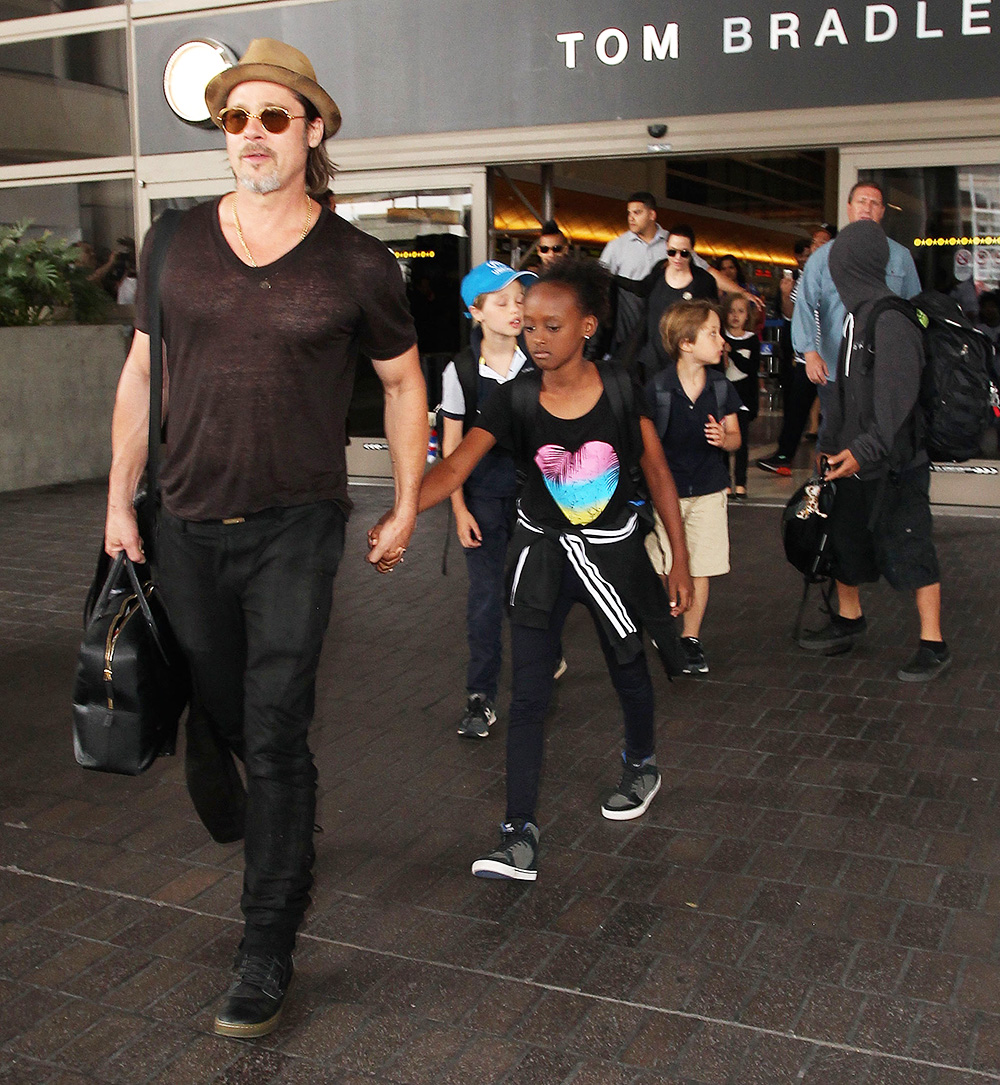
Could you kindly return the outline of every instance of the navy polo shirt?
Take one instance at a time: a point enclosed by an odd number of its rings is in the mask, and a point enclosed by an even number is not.
[[[719,396],[712,385],[718,383],[722,385],[723,417],[745,409],[733,385],[719,372],[710,368],[705,370],[706,382],[701,394],[693,404],[681,385],[675,365],[670,365],[655,376],[646,389],[655,416],[658,412],[656,390],[668,390],[671,394],[670,416],[666,435],[661,437],[665,455],[681,498],[718,492],[730,486],[727,452],[708,444],[704,430],[710,414],[719,422]]]

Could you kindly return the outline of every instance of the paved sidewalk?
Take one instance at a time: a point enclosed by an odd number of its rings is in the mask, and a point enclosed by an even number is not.
[[[465,567],[454,545],[449,577],[439,576],[444,515],[428,515],[400,571],[380,578],[363,564],[363,532],[389,498],[386,489],[359,489],[321,674],[314,745],[322,784],[316,896],[297,954],[297,976],[281,1028],[262,1042],[217,1039],[210,1024],[239,932],[240,849],[212,844],[187,803],[179,759],[162,760],[138,780],[87,773],[73,764],[68,709],[81,605],[101,531],[103,488],[92,484],[0,497],[0,1008],[0,1082],[27,1085],[130,1083],[509,1085],[782,1085],[978,1085],[1000,1079],[1000,833],[998,819],[1000,660],[1000,533],[994,520],[938,518],[952,669],[926,688],[894,679],[917,636],[912,608],[883,585],[866,594],[871,633],[851,656],[812,658],[789,639],[800,584],[781,557],[774,508],[732,508],[734,573],[714,584],[704,638],[711,673],[703,679],[657,680],[662,791],[643,820],[612,824],[599,816],[600,793],[617,779],[618,714],[589,619],[575,611],[565,639],[569,664],[547,732],[539,881],[531,887],[476,881],[468,863],[493,840],[503,801],[503,721],[485,743],[461,742],[454,732],[462,704]]]

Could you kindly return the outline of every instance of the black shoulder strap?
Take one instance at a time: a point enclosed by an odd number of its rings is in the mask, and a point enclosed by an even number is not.
[[[878,299],[873,305],[866,321],[865,334],[865,342],[869,350],[874,351],[874,342],[873,335],[876,322],[880,316],[889,311],[895,311],[907,317],[919,330],[923,331],[924,325],[920,315],[921,311],[911,302],[893,294]]]
[[[665,437],[669,426],[673,395],[672,390],[662,387],[657,382],[655,386],[654,421],[657,432],[662,441]]]
[[[618,365],[601,366],[601,372],[605,391],[618,428],[625,441],[624,449],[628,459],[629,470],[634,476],[639,469],[639,465],[643,452],[641,428],[636,411],[631,378],[627,372]]]
[[[511,390],[511,406],[514,424],[512,428],[516,447],[514,451],[517,458],[524,456],[529,431],[537,416],[539,397],[541,386],[541,371],[534,370],[518,376],[510,382]]]
[[[478,392],[479,372],[478,361],[471,347],[466,347],[456,355],[453,360],[461,389],[465,406],[465,411],[463,421],[463,433],[468,431],[477,414],[478,406]]]
[[[157,222],[146,275],[146,288],[147,310],[150,322],[149,332],[150,342],[150,399],[147,471],[147,491],[155,500],[157,495],[160,446],[162,429],[163,358],[162,351],[162,316],[159,285],[168,247],[179,224],[183,212],[175,209],[168,209],[162,213]]]
[[[725,416],[726,412],[726,404],[728,397],[728,379],[724,378],[720,380],[712,378],[713,382],[717,409],[716,418],[716,422],[721,422]]]

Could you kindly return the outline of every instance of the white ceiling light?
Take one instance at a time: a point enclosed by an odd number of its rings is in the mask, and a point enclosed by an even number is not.
[[[164,69],[163,84],[165,98],[172,111],[182,120],[192,125],[210,126],[212,122],[205,100],[205,89],[209,81],[216,75],[237,63],[238,57],[228,46],[211,39],[194,39],[179,46],[171,55]]]

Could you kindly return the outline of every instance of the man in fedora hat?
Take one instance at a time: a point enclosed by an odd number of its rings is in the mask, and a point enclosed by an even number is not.
[[[241,907],[246,920],[230,986],[215,1021],[215,1032],[236,1037],[262,1036],[276,1027],[292,972],[292,953],[312,885],[316,773],[307,739],[314,708],[315,678],[348,511],[344,429],[357,355],[370,357],[385,389],[385,428],[394,458],[395,508],[370,541],[369,563],[386,573],[401,561],[414,525],[427,444],[426,394],[401,275],[391,251],[315,201],[329,184],[330,168],[322,143],[340,128],[340,113],[303,53],[279,41],[253,40],[239,64],[213,78],[205,91],[212,118],[224,132],[236,190],[184,214],[168,249],[160,283],[168,406],[155,565],[171,623],[191,665],[193,691],[187,734],[189,788],[199,813],[217,840],[244,838],[245,869]],[[121,376],[115,405],[105,547],[144,560],[132,502],[147,456],[150,309],[147,238],[139,284],[135,337]],[[245,765],[246,794],[233,759]]]

